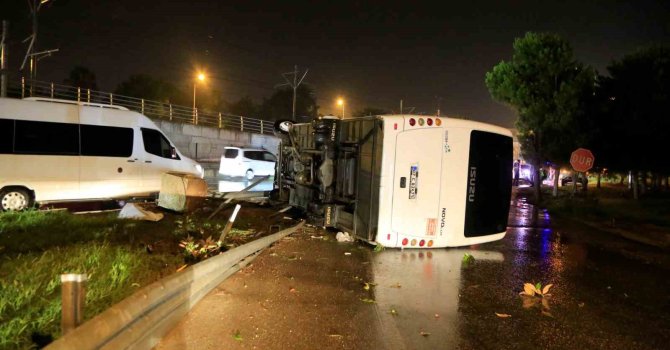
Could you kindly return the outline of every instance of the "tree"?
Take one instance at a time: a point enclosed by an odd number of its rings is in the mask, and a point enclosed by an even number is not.
[[[670,46],[653,46],[625,56],[620,61],[613,61],[607,68],[609,75],[601,77],[597,95],[602,104],[600,118],[603,130],[597,146],[604,155],[603,159],[609,168],[621,171],[633,170],[637,171],[644,170],[666,175],[670,172],[670,156],[661,150],[667,149],[667,130],[670,130],[670,119],[666,116],[670,108]]]
[[[535,179],[540,179],[539,170],[542,163],[546,160],[556,164],[564,164],[568,159],[571,150],[587,141],[581,126],[585,121],[589,97],[593,95],[595,76],[594,70],[581,64],[574,59],[572,50],[568,42],[554,34],[529,32],[522,38],[516,38],[513,45],[514,51],[512,61],[502,61],[486,74],[485,82],[493,98],[509,105],[519,114],[516,123],[525,157],[530,159],[535,169]],[[540,182],[534,181],[536,201],[541,201]]]
[[[228,108],[228,112],[237,115],[248,117],[257,117],[259,112],[259,106],[253,102],[253,100],[248,96],[246,96],[241,98],[235,102],[229,103]]]
[[[82,66],[77,65],[71,70],[68,78],[64,79],[64,84],[76,87],[83,89],[98,90],[95,74],[87,68]]]
[[[261,109],[261,118],[269,120],[291,119],[292,113],[293,89],[289,87],[280,89],[274,92],[270,98],[264,100]],[[296,117],[316,118],[318,115],[318,106],[316,102],[316,98],[314,90],[308,84],[302,84],[297,88],[296,97]]]
[[[358,117],[371,116],[388,114],[389,112],[390,111],[384,109],[373,107],[366,107],[362,109],[353,114],[354,117]]]
[[[118,85],[114,92],[116,94],[149,100],[178,104],[188,105],[189,99],[178,89],[172,84],[145,74],[137,74],[131,76],[125,81]]]

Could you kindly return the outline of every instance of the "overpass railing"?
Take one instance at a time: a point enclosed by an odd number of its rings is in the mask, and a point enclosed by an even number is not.
[[[20,82],[10,81],[8,85],[8,96],[20,98],[33,97],[42,97],[82,102],[122,106],[140,113],[150,118],[218,128],[222,128],[261,134],[272,134],[273,122],[261,119],[241,116],[220,112],[216,112],[167,103],[126,96],[77,87],[21,78]]]

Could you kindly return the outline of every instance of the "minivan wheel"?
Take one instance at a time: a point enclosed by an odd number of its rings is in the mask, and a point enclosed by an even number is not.
[[[245,176],[247,180],[252,180],[254,178],[254,174],[253,170],[249,169],[248,171],[247,169]]]
[[[19,211],[24,210],[28,208],[32,205],[32,198],[31,194],[27,190],[20,188],[10,188],[0,191],[0,208],[4,211]]]

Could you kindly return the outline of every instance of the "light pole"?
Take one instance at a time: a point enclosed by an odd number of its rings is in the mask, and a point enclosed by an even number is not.
[[[193,123],[197,125],[197,120],[196,97],[196,88],[198,81],[202,82],[206,79],[204,73],[200,72],[199,72],[193,85]]]
[[[339,98],[337,101],[337,104],[342,107],[342,118],[343,120],[345,118],[344,107],[345,109],[344,102],[343,98]]]
[[[196,88],[198,81],[203,82],[205,79],[206,78],[204,74],[204,73],[199,72],[201,73],[198,73],[196,81],[194,82],[193,93],[193,108],[195,111],[196,105]]]

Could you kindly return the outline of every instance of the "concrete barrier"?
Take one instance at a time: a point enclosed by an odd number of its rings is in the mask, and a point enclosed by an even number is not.
[[[189,267],[175,274],[147,286],[50,344],[46,349],[150,349],[157,344],[164,335],[176,325],[199,300],[228,277],[253,260],[262,249],[301,228],[304,222],[295,226],[238,247]]]

